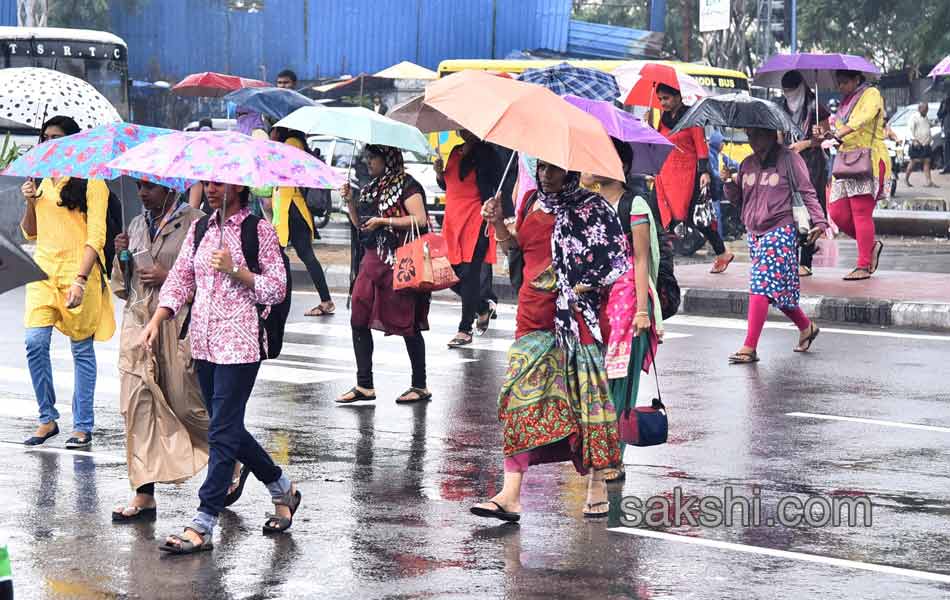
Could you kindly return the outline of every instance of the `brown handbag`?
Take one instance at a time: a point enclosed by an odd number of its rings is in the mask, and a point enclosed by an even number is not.
[[[873,177],[874,172],[872,162],[872,151],[876,138],[878,113],[874,116],[872,138],[870,147],[838,152],[834,158],[832,177],[839,179],[857,179]],[[845,120],[850,117],[850,113],[857,105],[861,98],[854,102],[848,114],[844,116]]]

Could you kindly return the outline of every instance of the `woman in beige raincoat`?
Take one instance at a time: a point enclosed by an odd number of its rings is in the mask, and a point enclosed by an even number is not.
[[[117,236],[115,265],[111,283],[116,295],[125,300],[121,331],[119,365],[121,384],[121,409],[126,425],[126,449],[130,484],[137,494],[127,506],[119,506],[112,512],[113,521],[122,522],[154,517],[156,513],[154,490],[156,482],[171,483],[186,480],[204,468],[208,460],[208,418],[192,363],[188,340],[179,340],[179,331],[189,311],[180,311],[178,318],[163,323],[154,354],[136,343],[142,330],[157,307],[159,290],[176,259],[192,223],[205,214],[179,200],[173,190],[141,180],[137,188],[145,212],[130,223],[128,231]],[[127,249],[133,257],[131,263],[120,260],[122,251]]]

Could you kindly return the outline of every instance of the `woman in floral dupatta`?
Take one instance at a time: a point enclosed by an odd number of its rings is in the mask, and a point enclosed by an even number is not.
[[[472,514],[509,521],[520,520],[522,480],[530,464],[571,461],[579,474],[590,475],[584,516],[597,517],[607,515],[607,499],[602,470],[618,465],[620,457],[615,411],[611,403],[603,355],[604,344],[599,319],[603,291],[630,269],[629,250],[615,241],[624,237],[618,218],[602,197],[579,188],[579,176],[539,160],[537,172],[540,189],[522,205],[514,228],[506,227],[496,198],[486,203],[482,214],[494,224],[498,242],[506,249],[519,247],[524,257],[523,281],[518,298],[516,340],[508,353],[509,366],[498,400],[504,440],[504,485],[502,491],[488,501],[471,507]]]

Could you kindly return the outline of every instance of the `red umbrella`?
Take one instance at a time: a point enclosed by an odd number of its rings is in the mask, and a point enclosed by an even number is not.
[[[269,87],[268,82],[212,72],[204,72],[189,75],[171,89],[180,96],[201,97],[221,97],[235,90],[251,87]]]
[[[680,72],[668,65],[655,63],[648,63],[644,64],[634,61],[619,67],[612,72],[624,94],[622,96],[624,105],[632,105],[652,107],[656,105],[656,88],[661,84],[680,90],[683,97],[689,103],[707,94],[696,80],[688,75]]]

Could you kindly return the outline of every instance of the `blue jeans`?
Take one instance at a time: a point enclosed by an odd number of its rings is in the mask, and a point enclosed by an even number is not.
[[[52,367],[50,357],[50,343],[53,326],[26,328],[25,339],[28,365],[35,394],[39,406],[40,422],[45,424],[59,419],[60,415],[55,407],[56,398],[52,375]],[[92,434],[94,422],[94,411],[93,406],[97,374],[97,365],[92,336],[82,341],[71,340],[71,348],[74,361],[74,371],[75,375],[72,406],[73,418],[73,431]]]
[[[231,483],[236,460],[248,467],[255,477],[270,488],[273,497],[278,486],[283,494],[289,491],[289,481],[283,480],[282,471],[244,426],[245,409],[261,363],[222,365],[196,359],[195,364],[202,395],[210,418],[208,435],[209,447],[209,460],[206,478],[199,490],[199,512],[212,518],[202,526],[205,531],[213,527],[215,518],[224,507],[224,501]],[[269,485],[282,480],[280,486]]]

